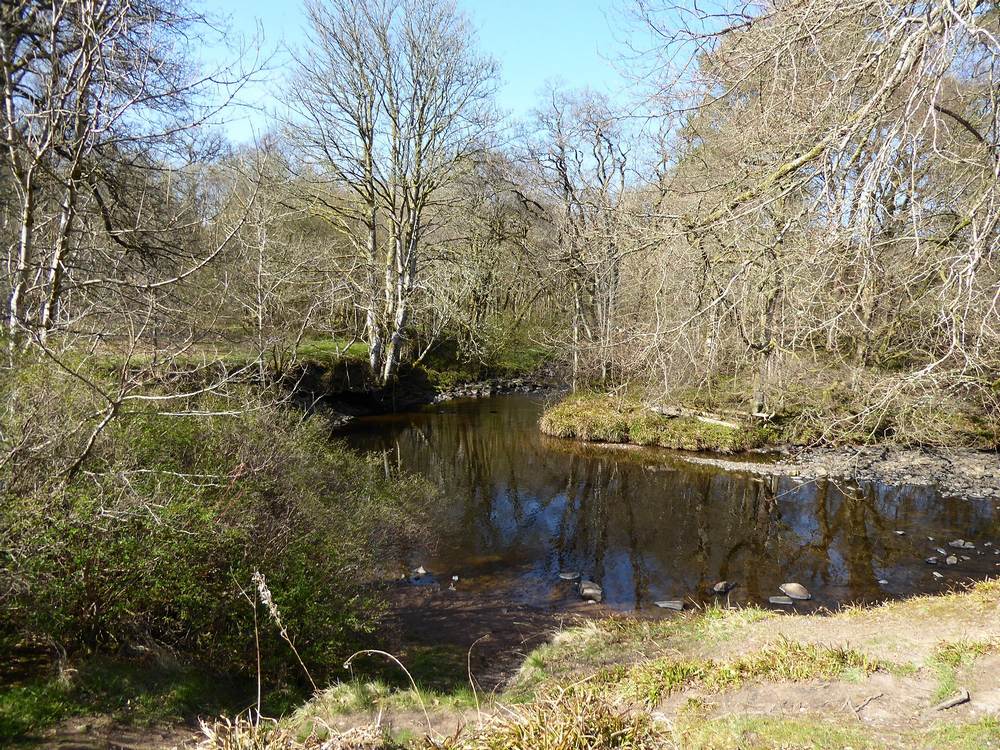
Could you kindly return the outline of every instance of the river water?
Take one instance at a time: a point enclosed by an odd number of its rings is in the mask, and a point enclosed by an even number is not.
[[[579,602],[572,585],[560,580],[559,572],[576,571],[603,586],[605,605],[618,610],[657,611],[652,602],[665,599],[701,602],[711,599],[711,585],[723,579],[739,584],[729,595],[730,602],[767,604],[783,582],[798,581],[815,595],[812,602],[796,605],[799,611],[945,590],[961,582],[1000,573],[1000,510],[990,501],[942,498],[934,488],[758,477],[692,465],[663,450],[587,445],[542,435],[536,425],[544,405],[541,398],[521,395],[442,403],[415,412],[358,419],[342,436],[359,451],[381,453],[386,465],[420,473],[441,489],[440,508],[435,509],[434,547],[410,562],[430,571],[410,584],[445,589],[457,574],[457,589],[496,596],[520,605],[557,609]],[[975,549],[955,550],[947,542],[960,538],[975,543]],[[957,564],[947,566],[937,547],[957,556]],[[935,567],[924,562],[931,555],[941,560]]]

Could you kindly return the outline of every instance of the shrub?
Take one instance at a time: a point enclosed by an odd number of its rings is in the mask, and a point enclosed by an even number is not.
[[[124,413],[102,432],[82,469],[67,480],[59,471],[80,440],[50,445],[36,460],[10,462],[0,475],[0,594],[5,612],[1,633],[7,642],[51,642],[72,653],[95,650],[177,651],[192,659],[229,668],[252,670],[256,663],[256,634],[269,679],[300,669],[262,606],[254,610],[253,572],[263,572],[288,631],[315,678],[335,670],[363,632],[370,632],[379,616],[378,567],[416,537],[431,492],[416,479],[386,478],[381,466],[331,441],[325,422],[265,403],[246,393],[251,409],[231,413],[232,404],[206,398],[186,405],[204,416],[163,416],[147,405]],[[23,379],[8,395],[17,397],[40,419],[72,421],[87,394],[65,401],[67,413],[31,406],[47,401]]]

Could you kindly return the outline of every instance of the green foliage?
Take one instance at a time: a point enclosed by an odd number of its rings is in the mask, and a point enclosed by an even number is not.
[[[81,663],[78,669],[67,670],[59,674],[41,674],[24,681],[0,687],[0,743],[34,735],[65,718],[89,714],[97,714],[136,724],[184,721],[200,714],[239,710],[253,700],[253,684],[243,678],[177,664],[164,663],[153,658],[135,659],[92,658]],[[270,704],[267,708],[281,710],[281,706]]]
[[[416,479],[387,479],[380,466],[331,441],[324,420],[261,404],[246,393],[247,410],[226,415],[233,403],[206,398],[186,406],[215,416],[166,416],[145,405],[124,412],[100,435],[82,470],[69,479],[59,474],[60,458],[79,448],[79,438],[52,445],[41,459],[6,469],[0,519],[0,561],[7,592],[2,630],[5,642],[54,642],[73,654],[151,646],[174,649],[189,659],[229,670],[254,671],[258,634],[265,677],[271,683],[302,678],[301,670],[267,609],[259,603],[251,578],[256,570],[264,574],[283,623],[315,679],[336,672],[353,645],[376,625],[381,611],[377,569],[417,536],[431,491]],[[67,387],[67,401],[52,406],[29,387],[16,392],[35,419],[72,423],[74,390]]]

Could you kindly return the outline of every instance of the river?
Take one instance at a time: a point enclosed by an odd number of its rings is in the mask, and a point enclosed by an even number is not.
[[[1000,510],[991,501],[943,498],[933,487],[891,486],[875,483],[759,477],[692,465],[663,450],[586,445],[542,435],[536,426],[544,404],[540,397],[518,395],[441,403],[415,412],[360,418],[342,434],[359,451],[381,453],[386,464],[421,474],[442,490],[441,508],[435,510],[434,546],[409,562],[424,567],[429,574],[411,578],[406,585],[445,591],[457,575],[456,591],[492,596],[515,605],[552,610],[580,606],[574,586],[560,579],[559,572],[575,571],[603,586],[605,608],[658,615],[657,600],[684,600],[689,607],[712,599],[711,586],[722,579],[738,584],[728,595],[730,603],[766,605],[784,581],[801,582],[813,595],[813,601],[795,604],[799,612],[945,590],[961,582],[1000,573]],[[947,543],[959,538],[973,542],[975,549],[953,549]],[[944,559],[953,554],[958,561],[949,566]],[[936,555],[937,566],[924,562]]]

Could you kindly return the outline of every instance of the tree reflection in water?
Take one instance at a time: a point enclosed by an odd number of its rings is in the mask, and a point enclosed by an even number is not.
[[[442,506],[435,512],[437,545],[426,565],[432,570],[460,574],[466,586],[514,588],[528,601],[541,604],[566,592],[558,572],[576,569],[604,586],[606,604],[622,609],[640,608],[662,598],[706,599],[713,583],[723,579],[740,582],[732,601],[765,601],[783,581],[797,580],[814,592],[816,606],[871,600],[946,587],[950,581],[993,574],[997,558],[981,547],[939,582],[924,561],[934,547],[955,537],[985,541],[998,536],[998,514],[989,502],[939,498],[935,489],[749,476],[690,465],[664,451],[587,445],[546,437],[536,428],[543,402],[525,395],[452,403],[414,413],[361,419],[345,431],[345,438],[358,450],[384,452],[387,470],[407,469],[423,475],[442,489]]]

